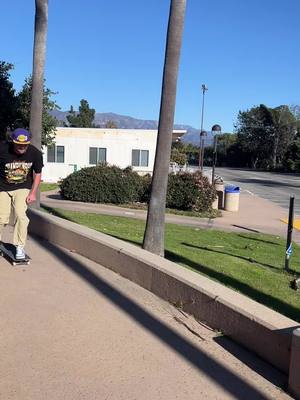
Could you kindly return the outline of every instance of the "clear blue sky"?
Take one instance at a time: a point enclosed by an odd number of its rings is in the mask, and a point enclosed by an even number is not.
[[[235,0],[188,0],[178,82],[175,122],[199,127],[201,114],[201,83],[208,85],[205,101],[204,125],[207,130],[215,123],[219,123],[225,131],[231,131],[238,112],[262,103],[272,107],[282,104],[300,104],[300,81],[299,76],[300,54],[299,50],[300,34],[300,0],[253,0],[249,1]],[[144,119],[158,119],[166,35],[170,0],[49,0],[49,16],[46,69],[45,75],[48,87],[57,92],[56,100],[63,110],[68,110],[71,104],[77,109],[81,98],[85,98],[97,112],[112,112]],[[31,73],[34,12],[34,0],[19,0],[9,1],[1,0],[1,34],[0,59],[11,62],[16,66],[12,76],[16,89],[20,89],[26,76]]]

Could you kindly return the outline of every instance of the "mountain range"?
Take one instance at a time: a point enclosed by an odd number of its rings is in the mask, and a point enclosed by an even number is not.
[[[119,129],[158,129],[158,121],[152,120],[144,120],[109,112],[109,113],[95,113],[94,125],[100,128],[104,128],[106,123],[109,121],[113,121]],[[194,128],[189,125],[179,124],[175,124],[173,129],[186,130],[187,132],[182,138],[182,142],[187,143],[191,143],[195,145],[199,145],[199,130]],[[52,110],[51,115],[55,116],[59,122],[59,126],[66,126],[67,122],[68,111]],[[208,146],[212,141],[212,136],[210,132],[208,132],[206,143]]]

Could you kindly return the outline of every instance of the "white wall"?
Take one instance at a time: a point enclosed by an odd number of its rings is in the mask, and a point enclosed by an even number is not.
[[[89,147],[106,148],[106,160],[108,164],[115,165],[124,168],[131,165],[132,149],[149,150],[149,160],[148,167],[133,167],[133,169],[140,173],[153,172],[153,167],[155,154],[157,131],[153,130],[119,129],[98,129],[76,128],[57,128],[55,144],[59,146],[64,146],[64,152],[65,156],[64,163],[53,163],[47,161],[47,147],[43,148],[44,156],[43,180],[47,182],[55,182],[65,177],[74,171],[74,167],[70,164],[76,164],[78,169],[91,166],[89,163]]]

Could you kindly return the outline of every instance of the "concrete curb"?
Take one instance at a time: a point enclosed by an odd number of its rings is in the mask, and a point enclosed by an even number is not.
[[[291,352],[290,369],[289,378],[289,385],[288,387],[290,392],[296,399],[300,399],[300,329],[296,329],[293,333],[292,345]]]
[[[298,323],[224,286],[165,259],[148,252],[136,246],[66,220],[35,210],[30,210],[30,232],[51,242],[78,253],[116,272],[166,300],[180,307],[197,319],[205,322],[214,329],[220,330],[288,375],[291,361],[292,377],[300,371],[300,356],[291,357],[291,351],[293,331],[299,327]]]

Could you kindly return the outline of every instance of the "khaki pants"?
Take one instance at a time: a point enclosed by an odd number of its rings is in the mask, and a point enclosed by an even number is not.
[[[16,245],[25,246],[26,241],[27,237],[27,231],[29,220],[26,214],[27,206],[26,199],[30,191],[29,189],[15,189],[17,190],[5,192],[0,190],[0,239],[1,241],[1,236],[4,226],[8,224],[9,222],[11,211],[13,210],[15,218],[14,229],[13,244]]]

